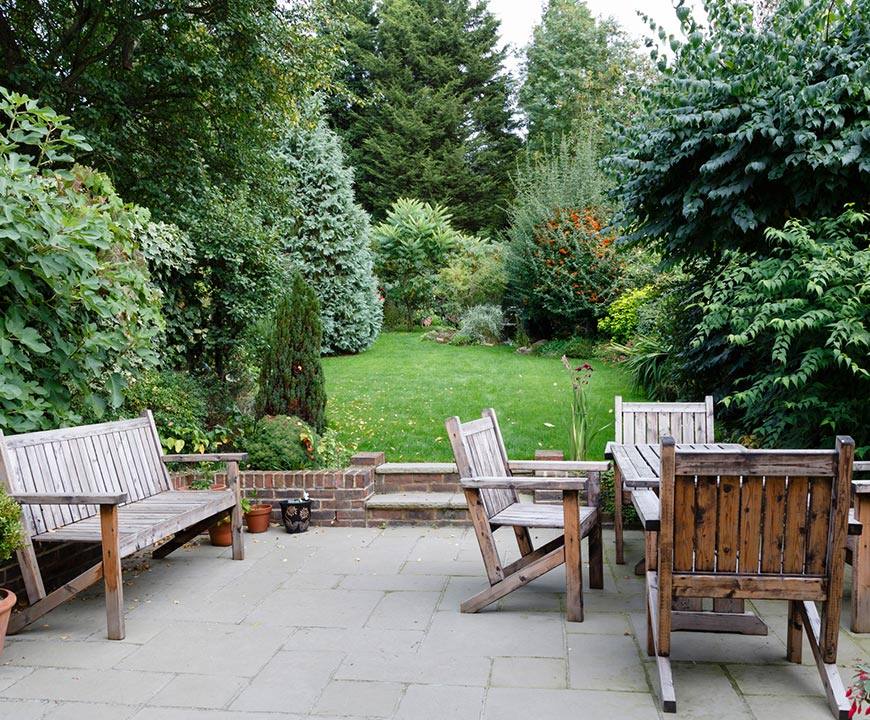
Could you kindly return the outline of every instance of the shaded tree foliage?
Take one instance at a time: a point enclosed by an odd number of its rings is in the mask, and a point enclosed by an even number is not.
[[[864,202],[870,182],[870,105],[867,88],[870,81],[870,2],[866,0],[782,0],[760,26],[747,3],[708,2],[709,27],[702,27],[683,3],[677,9],[687,41],[670,40],[676,55],[672,61],[659,58],[662,79],[649,90],[645,111],[622,129],[620,149],[609,158],[609,166],[618,178],[614,195],[624,210],[622,221],[632,229],[631,238],[653,244],[668,261],[697,258],[703,263],[714,261],[727,249],[754,250],[767,245],[763,231],[766,226],[780,227],[789,217],[837,214],[847,201]]]
[[[340,41],[350,47],[342,77],[357,95],[357,102],[332,104],[330,110],[333,123],[348,144],[351,163],[356,169],[358,193],[362,203],[380,221],[398,197],[410,197],[451,207],[457,226],[469,231],[495,231],[504,225],[504,208],[510,192],[509,174],[519,142],[510,106],[510,80],[502,66],[506,51],[499,46],[499,23],[481,0],[385,0],[373,11],[371,2],[360,0],[354,3],[356,18]]]

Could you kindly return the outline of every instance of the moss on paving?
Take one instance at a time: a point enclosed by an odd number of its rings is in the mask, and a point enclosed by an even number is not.
[[[509,454],[515,458],[532,458],[537,448],[569,450],[570,378],[558,358],[519,355],[511,347],[454,347],[423,340],[419,333],[383,333],[371,349],[358,355],[333,357],[324,359],[328,398],[327,413],[329,424],[337,429],[344,441],[356,446],[357,450],[384,450],[389,461],[447,461],[453,459],[443,423],[447,416],[457,414],[464,420],[477,417],[484,406],[496,408]],[[601,458],[605,442],[613,437],[613,398],[620,393],[627,399],[640,399],[622,367],[590,358],[594,371],[590,389],[591,427],[610,425],[593,440],[590,458]]]

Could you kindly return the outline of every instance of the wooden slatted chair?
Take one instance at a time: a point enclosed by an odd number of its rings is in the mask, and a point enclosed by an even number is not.
[[[676,450],[673,438],[665,437],[661,447],[661,481],[659,498],[650,490],[638,490],[632,497],[647,531],[647,573],[648,654],[656,656],[665,712],[676,712],[676,701],[670,666],[671,635],[690,613],[673,610],[674,598],[707,598],[773,599],[788,601],[787,660],[801,663],[802,635],[805,630],[834,717],[848,718],[849,706],[836,664],[849,512],[854,442],[849,437],[838,437],[835,450],[746,450],[739,452]],[[717,621],[715,614],[705,613],[707,622]]]
[[[458,417],[448,418],[446,425],[469,510],[491,587],[461,603],[460,610],[466,613],[476,612],[562,564],[566,565],[567,587],[566,615],[569,621],[583,622],[581,538],[589,538],[589,584],[591,588],[603,588],[603,558],[597,481],[578,477],[559,477],[516,478],[512,476],[495,411],[487,408],[480,419],[462,424]],[[522,556],[508,565],[502,565],[492,532],[500,527],[512,527]],[[601,471],[603,463],[577,463],[534,461],[523,463],[524,469],[530,471]],[[520,502],[517,490],[534,491],[536,489],[562,490],[563,506]],[[535,549],[528,528],[555,528],[565,530],[563,535]],[[579,491],[585,486],[587,490],[587,506],[580,506]]]
[[[121,568],[121,559],[171,536],[170,540],[156,549],[152,555],[161,559],[230,513],[232,528],[232,558],[244,559],[238,463],[247,457],[242,453],[199,455],[163,455],[151,412],[146,411],[141,418],[4,437],[0,431],[0,483],[23,507],[25,546],[17,553],[30,605],[12,616],[8,632],[15,633],[86,588],[104,579],[109,639],[125,638]],[[33,543],[101,543],[102,561],[53,592],[46,592]],[[225,462],[231,491],[173,491],[165,462]]]
[[[714,443],[714,405],[712,396],[706,396],[704,402],[659,403],[649,402],[623,402],[622,396],[616,396],[614,417],[615,433],[615,442],[621,444],[658,444],[663,436],[672,436],[679,444]],[[614,506],[614,526],[616,563],[624,565],[623,504],[631,501],[629,493],[632,488],[625,482],[616,467],[614,482],[615,489]],[[643,571],[640,565],[637,572]]]

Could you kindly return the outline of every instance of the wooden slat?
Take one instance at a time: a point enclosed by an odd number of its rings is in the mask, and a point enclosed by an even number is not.
[[[659,574],[654,571],[648,571],[646,575],[646,595],[648,620],[648,643],[656,658],[659,678],[663,712],[676,713],[676,698],[669,658],[671,619],[668,611],[668,640],[665,648],[660,645],[661,636],[658,632],[660,625],[659,609],[662,603],[661,591],[659,587]]]
[[[535,528],[563,528],[563,519],[562,508],[558,505],[527,503],[515,503],[489,519],[491,524],[501,526],[517,526]],[[580,508],[581,527],[585,530],[592,524],[597,521],[597,509],[585,506]]]
[[[717,450],[683,450],[678,448],[677,467],[677,474],[712,475],[776,475],[780,476],[799,475],[803,476],[811,475],[834,476],[837,455],[833,451],[817,450],[746,450],[724,453]]]
[[[718,526],[716,548],[716,566],[717,572],[737,572],[737,567],[739,540],[740,508],[740,478],[736,476],[721,476],[719,480],[718,495]]]
[[[761,553],[762,492],[763,488],[763,478],[756,476],[744,477],[741,488],[740,511],[740,538],[738,568],[741,573],[754,573],[759,572]]]
[[[715,569],[715,556],[717,525],[717,498],[718,492],[716,476],[699,476],[697,480],[695,502],[694,542],[695,560],[694,568],[698,571],[711,571]]]
[[[809,505],[805,572],[814,575],[824,575],[827,565],[827,548],[832,498],[832,479],[828,477],[812,477],[808,480],[810,488],[810,501]]]
[[[699,573],[673,573],[673,592],[676,597],[711,597],[775,599],[823,600],[827,597],[828,582],[826,578],[801,576],[777,575],[707,574]]]
[[[539,477],[535,478],[504,476],[498,477],[476,477],[460,480],[461,487],[493,490],[498,489],[533,490],[537,489],[548,490],[582,490],[586,485],[588,479],[575,477]]]
[[[808,494],[809,486],[807,477],[799,476],[793,476],[788,479],[783,557],[783,573],[803,573],[805,564],[808,502]]]
[[[659,534],[658,583],[656,643],[657,654],[666,656],[670,654],[673,575],[675,554],[675,540],[678,518],[675,517],[675,449],[672,439],[667,438],[662,440],[661,455],[660,521],[661,530]]]
[[[672,631],[724,633],[763,636],[768,635],[768,626],[754,613],[741,611],[733,612],[718,612],[673,610],[672,615]]]
[[[764,493],[764,516],[762,528],[761,571],[765,573],[780,573],[782,569],[782,555],[784,532],[786,478],[781,476],[769,476],[765,478]]]
[[[76,438],[88,437],[147,425],[147,420],[143,418],[135,418],[96,424],[63,428],[46,431],[41,431],[16,435],[6,436],[7,443],[9,448],[16,448]]]
[[[660,529],[660,508],[659,499],[652,490],[646,489],[633,491],[631,497],[634,506],[645,531],[650,532],[658,532]]]
[[[689,571],[693,570],[695,525],[695,485],[694,478],[690,476],[677,476],[674,483],[673,496],[674,529],[673,536],[673,567],[675,571]]]

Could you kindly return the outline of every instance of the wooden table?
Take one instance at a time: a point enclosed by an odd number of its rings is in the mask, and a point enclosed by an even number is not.
[[[675,610],[684,611],[679,614],[679,627],[675,626],[674,630],[714,631],[756,635],[768,635],[767,625],[753,613],[745,611],[744,601],[736,599],[713,599],[713,611],[704,613],[701,599],[682,599],[675,602]],[[614,501],[621,505],[624,492],[644,488],[658,489],[660,482],[660,444],[620,444],[610,441],[605,448],[605,457],[614,463]],[[728,443],[706,443],[702,444],[676,444],[676,450],[718,450],[730,452],[739,452],[746,449],[743,445]],[[643,575],[645,559],[641,558],[635,569],[636,574]]]

